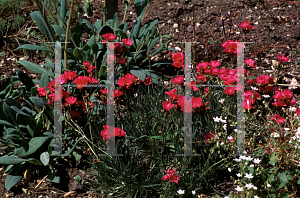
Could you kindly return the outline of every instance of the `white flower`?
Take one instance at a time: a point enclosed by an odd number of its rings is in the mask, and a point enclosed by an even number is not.
[[[234,189],[237,191],[243,191],[243,187],[236,186],[238,187]]]
[[[240,155],[239,159],[240,158],[241,159],[246,160],[246,156]]]
[[[281,136],[277,133],[271,133],[270,137],[278,137]]]
[[[257,164],[261,162],[262,161],[258,158],[256,158],[252,161]]]
[[[221,142],[221,146],[224,145],[224,142]]]
[[[245,160],[250,161],[253,159],[254,158],[252,158],[249,156],[245,158]]]
[[[245,174],[247,175],[243,176],[249,179],[253,178],[254,177],[251,172],[249,175],[248,173]]]
[[[241,177],[243,176],[239,173],[235,174],[238,176],[236,177]]]
[[[214,119],[214,122],[220,122],[220,120],[222,120],[220,116],[220,118],[216,117],[212,119]]]
[[[267,98],[271,97],[268,95],[262,95],[263,97]]]
[[[231,170],[232,169],[228,168],[228,171],[231,172]]]
[[[223,104],[225,100],[226,99],[222,99],[217,101],[219,101],[219,102]]]
[[[267,184],[267,187],[270,188],[272,186],[269,184]]]
[[[185,192],[185,190],[181,190],[181,189],[176,192],[179,194],[184,194]]]
[[[227,123],[227,121],[225,120],[221,120],[223,119],[219,120],[223,123]]]
[[[249,166],[253,168],[254,166],[254,164],[252,164]]]
[[[254,198],[260,198],[258,196],[254,196]]]
[[[227,124],[224,124],[223,127],[224,130],[228,129],[227,128]]]
[[[135,92],[134,97],[137,97],[139,95],[136,93]]]
[[[259,90],[255,87],[252,87],[251,85],[251,89],[254,90]]]
[[[233,158],[234,161],[239,162],[242,160],[240,159],[235,158],[234,160]]]
[[[255,190],[257,190],[257,187],[255,186],[251,187]]]
[[[230,198],[227,196],[223,197],[226,198]]]
[[[193,189],[192,194],[195,195],[196,193],[195,189],[194,191]]]
[[[248,184],[247,183],[245,187],[249,189],[251,189],[254,185],[251,183]]]

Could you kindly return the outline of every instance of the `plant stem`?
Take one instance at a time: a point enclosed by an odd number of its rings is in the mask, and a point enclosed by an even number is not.
[[[68,19],[68,23],[66,33],[65,45],[64,58],[64,63],[65,63],[64,68],[66,71],[67,67],[67,48],[68,42],[67,44],[68,40],[70,27],[71,20],[72,18],[72,14],[74,2],[76,0],[72,0],[70,11],[69,17]]]

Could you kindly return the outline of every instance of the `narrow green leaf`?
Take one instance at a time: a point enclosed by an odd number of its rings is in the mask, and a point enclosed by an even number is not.
[[[18,63],[22,65],[31,71],[35,73],[43,74],[44,73],[49,73],[51,72],[47,70],[41,67],[41,66],[31,62],[24,60],[20,60],[16,63]]]
[[[28,114],[27,114],[22,111],[17,107],[15,106],[11,106],[11,110],[12,109],[16,112],[20,114],[31,118],[32,116]]]
[[[54,36],[54,32],[52,27],[48,20],[47,21],[48,24],[50,28],[50,30],[48,30],[41,14],[39,11],[33,11],[30,15],[32,19],[35,23],[35,24],[41,32],[43,35],[47,37],[48,41],[53,42],[52,38],[51,37],[49,32],[47,31],[51,31]]]
[[[44,105],[46,104],[44,100],[38,97],[34,96],[30,97],[29,97],[32,102],[36,105],[37,105],[37,107],[41,109],[43,106]]]
[[[49,75],[47,73],[43,73],[45,74],[42,74],[41,80],[40,87],[46,87],[46,91],[47,90],[49,89],[47,88],[49,81],[50,83]]]
[[[34,45],[30,44],[25,44],[20,46],[15,50],[21,49],[32,50],[36,51],[37,50],[48,51],[52,51],[48,49],[41,46]]]
[[[153,39],[150,44],[148,48],[147,49],[146,53],[147,53],[152,50],[152,49],[156,44],[159,38],[158,36],[157,38]]]
[[[26,90],[29,91],[32,89],[30,88],[35,86],[31,78],[21,70],[18,68],[17,73],[18,76],[21,82],[26,86]]]
[[[118,13],[117,11],[114,15],[113,20],[113,24],[112,24],[115,31],[117,29],[118,23],[119,22],[118,17]]]
[[[57,36],[57,37],[61,37],[66,36],[66,30],[62,27],[59,25],[52,25],[53,28]]]
[[[0,124],[3,125],[7,125],[13,127],[15,126],[13,125],[7,121],[4,120],[0,120]]]
[[[23,159],[15,156],[13,155],[11,156],[4,156],[0,157],[0,164],[10,165],[14,165],[19,164],[23,162],[26,162],[27,160],[28,159]]]
[[[135,10],[137,14],[138,18],[145,10],[147,5],[147,0],[135,0],[134,3]]]
[[[44,144],[49,138],[50,137],[35,137],[31,139],[28,144],[23,145],[23,147],[18,147],[20,148],[15,149],[14,153],[16,156],[23,157],[28,156],[32,154]]]

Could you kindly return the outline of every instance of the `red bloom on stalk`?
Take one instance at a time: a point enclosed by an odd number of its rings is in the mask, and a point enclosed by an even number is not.
[[[244,103],[244,109],[249,109],[247,110],[251,109],[255,109],[254,108],[252,105],[254,104],[255,100],[251,98],[245,98]]]
[[[244,59],[244,63],[253,68],[256,68],[256,66],[254,66],[254,64],[255,60],[251,59]]]
[[[176,95],[176,88],[169,91],[170,92],[165,92],[165,94],[166,94],[172,99],[170,100],[175,100],[179,98],[180,96],[181,95]]]
[[[116,39],[116,36],[112,33],[105,33],[107,34],[103,34],[102,37],[104,39],[110,41],[112,41]]]
[[[286,106],[285,102],[281,99],[280,99],[278,100],[277,100],[273,103],[272,104],[273,106],[278,107]]]
[[[89,68],[91,64],[90,61],[83,61],[83,65],[88,68],[88,66]]]
[[[277,121],[280,125],[284,124],[285,120],[284,118],[277,114],[274,114],[270,120],[274,122],[274,124],[277,124]]]
[[[296,110],[296,114],[299,115],[300,115],[300,108],[297,108]]]
[[[218,61],[210,61],[209,65],[213,68],[218,68],[216,67],[220,66],[221,63]]]
[[[262,76],[258,76],[256,79],[256,81],[258,84],[265,85],[269,84],[274,82],[274,81],[273,77],[265,75],[260,75]]]
[[[166,175],[164,175],[162,179],[163,181],[167,181],[169,180],[170,182],[178,184],[178,180],[180,177],[179,175],[175,175],[175,170],[168,170],[170,169],[164,171],[168,174]]]
[[[118,57],[118,62],[121,64],[126,64],[126,62],[124,58],[120,57]]]
[[[225,53],[232,54],[232,53],[236,55],[237,53],[237,42],[240,42],[236,40],[237,41],[233,41],[229,40],[222,44],[222,47],[226,49],[223,49],[223,50]]]
[[[171,82],[179,85],[183,83],[184,81],[184,77],[182,76],[178,76],[174,78],[171,80]]]
[[[133,45],[133,41],[132,43],[130,38],[125,38],[127,39],[122,39],[122,41],[124,45],[129,47],[129,46]]]
[[[288,62],[290,59],[287,57],[285,57],[281,54],[277,56],[278,60],[282,63]]]
[[[225,86],[224,93],[228,95],[233,95],[235,93],[236,89],[236,87],[226,87]]]
[[[180,98],[178,100],[178,104],[181,108],[183,112],[190,113],[193,111],[192,106],[188,104],[190,104],[190,102],[187,103],[188,105],[186,110],[184,106],[185,102],[185,96],[180,96]]]
[[[69,105],[73,105],[77,100],[77,98],[72,96],[69,96],[65,98],[65,100]]]
[[[82,118],[82,116],[80,112],[76,110],[72,110],[70,113],[71,117],[74,118],[79,117],[77,118]]]
[[[120,78],[117,83],[120,87],[122,87],[126,85],[126,88],[129,89],[130,89],[131,85],[134,81],[136,78],[133,74],[127,73],[124,77]]]
[[[199,83],[202,81],[203,82],[205,83],[206,81],[206,76],[204,74],[200,74],[196,76],[197,80],[199,80],[200,82],[197,81],[197,83]]]
[[[119,97],[123,95],[125,93],[117,89],[115,90],[114,91],[114,98],[117,97]]]
[[[104,141],[105,140],[111,137],[108,136],[108,128],[112,128],[113,129],[115,133],[115,137],[122,137],[126,135],[126,132],[122,129],[115,127],[107,126],[109,125],[104,125],[103,128],[102,132],[101,130],[101,135]]]
[[[209,143],[209,139],[210,140],[215,136],[215,132],[213,130],[212,132],[205,134],[204,137],[206,143]]]
[[[239,26],[240,27],[244,30],[248,31],[251,30],[255,29],[255,27],[254,27],[249,24],[249,22],[244,21],[240,23]]]
[[[105,89],[101,89],[100,92],[105,95],[107,95],[108,91],[106,87]]]
[[[202,62],[204,63],[199,63],[196,67],[197,71],[200,71],[208,68],[206,67],[210,64],[206,62]]]
[[[173,105],[169,99],[168,101],[164,101],[162,102],[163,106],[163,111],[168,110],[166,111],[170,111],[170,108],[171,110],[174,106],[175,108],[174,103]]]
[[[42,88],[37,88],[37,92],[38,91],[40,96],[46,96],[47,94],[47,92],[46,87],[40,87]]]
[[[203,103],[202,102],[202,98],[197,97],[193,97],[192,100],[192,107],[195,108],[201,107]]]

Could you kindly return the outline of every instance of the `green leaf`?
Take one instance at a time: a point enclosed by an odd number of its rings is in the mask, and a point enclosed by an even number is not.
[[[40,155],[40,159],[41,161],[45,166],[48,165],[49,161],[49,157],[50,159],[49,154],[48,152],[44,152]]]
[[[19,109],[22,108],[20,104],[17,100],[10,98],[6,98],[6,103],[7,101],[9,105],[18,107]]]
[[[73,33],[72,37],[73,37],[75,44],[76,42],[77,47],[81,46],[80,45],[81,40],[81,36],[83,32],[84,28],[84,24],[86,23],[79,23],[75,28],[73,31]]]
[[[81,177],[78,175],[76,175],[75,178],[76,181],[79,182],[81,181]]]
[[[143,18],[139,17],[138,17],[136,22],[133,28],[132,29],[131,33],[133,36],[134,37],[130,39],[134,41],[137,37],[139,32],[139,31],[141,23],[141,19]]]
[[[44,107],[42,106],[46,104],[43,99],[40,98],[35,96],[31,96],[33,97],[29,97],[32,102],[36,105],[38,105],[36,106],[41,109]]]
[[[113,23],[112,23],[114,30],[116,30],[119,22],[118,17],[118,13],[117,11],[114,15],[113,19]]]
[[[3,103],[3,111],[6,116],[12,121],[14,125],[17,125],[15,114],[15,113],[10,107],[10,106],[5,103]]]
[[[47,67],[53,70],[55,70],[55,63],[43,63],[45,64],[40,64]]]
[[[48,40],[48,41],[53,42],[52,38],[51,37],[49,32],[47,31],[51,31],[53,36],[54,34],[54,32],[52,27],[48,20],[47,21],[48,24],[50,28],[50,30],[47,29],[46,24],[44,21],[42,16],[39,11],[33,11],[30,15],[32,19],[35,23],[35,24],[41,32]]]
[[[16,112],[22,115],[32,118],[32,116],[28,114],[27,114],[19,109],[19,108],[15,106],[11,106],[11,110],[12,109]]]
[[[148,47],[146,52],[148,53],[151,49],[152,51],[152,49],[156,44],[159,38],[158,36],[157,38],[153,39],[150,44],[149,47]]]
[[[83,23],[86,23],[90,29],[91,28],[93,31],[93,26],[88,20],[84,19],[82,19]]]
[[[42,164],[39,160],[33,158],[29,158],[28,161],[30,163],[36,165],[43,166],[43,162]]]
[[[99,20],[95,22],[93,26],[95,27],[93,28],[97,28],[96,29],[99,33],[101,28],[102,28],[103,24],[103,20]]]
[[[34,137],[34,131],[31,129],[30,125],[27,124],[27,129],[31,136],[32,137]]]
[[[6,190],[8,191],[14,186],[18,183],[20,182],[23,177],[23,169],[24,165],[22,164],[18,165],[17,165],[12,168],[8,174],[6,178],[5,185]]]
[[[134,75],[138,78],[142,80],[143,81],[145,81],[146,77],[146,75],[144,71],[142,70],[130,70],[130,73]]]
[[[286,186],[287,183],[285,182],[281,182],[279,186],[278,187],[278,188],[282,188]]]
[[[15,156],[13,155],[9,156],[4,156],[0,157],[0,164],[11,165],[16,165],[27,161],[27,159],[23,159]]]
[[[23,157],[28,156],[32,154],[38,150],[49,138],[50,137],[34,137],[26,144],[22,146],[24,147],[20,147],[16,149],[15,149],[14,153],[16,156]]]
[[[0,120],[0,125],[7,125],[12,127],[16,127],[10,123],[9,122],[4,120]]]
[[[5,53],[3,52],[1,52],[0,55],[0,57]]]
[[[31,78],[21,70],[18,68],[17,73],[18,76],[21,82],[26,86],[26,90],[29,91],[32,89],[30,88],[35,86]]]
[[[134,3],[135,10],[136,12],[138,17],[144,12],[147,6],[147,0],[135,0]]]
[[[63,37],[63,35],[66,36],[66,30],[64,28],[59,25],[52,25],[53,28],[58,38],[59,37]]]
[[[58,5],[58,9],[57,20],[58,21],[60,26],[63,27],[63,23],[65,23],[66,19],[65,20],[66,16],[66,7],[67,1],[65,0],[60,0]],[[61,21],[58,15],[59,14],[63,21]]]
[[[31,71],[35,73],[43,74],[44,73],[53,73],[49,71],[41,67],[41,66],[31,62],[24,60],[20,60],[16,63],[18,63],[22,65]]]
[[[74,156],[77,162],[81,159],[82,155],[81,155],[75,151],[74,150],[72,154],[74,155]]]
[[[56,183],[60,183],[60,177],[55,175],[55,173],[49,173],[47,179],[45,180],[50,181]]]
[[[46,87],[46,90],[50,90],[47,88],[49,81],[50,83],[49,75],[47,73],[43,73],[45,74],[42,74],[41,80],[40,87]]]
[[[30,44],[25,44],[20,46],[15,50],[21,49],[32,50],[36,51],[37,50],[48,51],[52,51],[48,49],[41,46],[34,45]]]

